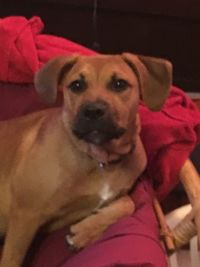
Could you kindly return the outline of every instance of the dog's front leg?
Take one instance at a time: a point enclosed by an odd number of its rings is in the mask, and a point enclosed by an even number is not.
[[[26,210],[20,210],[15,207],[11,212],[6,236],[3,251],[0,267],[21,267],[26,253],[32,241],[34,236],[38,229],[40,224],[40,220],[37,215],[30,212]]]
[[[114,201],[109,204],[109,205],[102,208],[93,214],[87,217],[78,223],[71,226],[70,229],[71,234],[66,237],[68,244],[75,248],[79,249],[84,247],[92,243],[100,238],[103,233],[110,225],[114,223],[121,218],[127,216],[131,215],[133,212],[135,207],[133,202],[129,196],[124,196]]]

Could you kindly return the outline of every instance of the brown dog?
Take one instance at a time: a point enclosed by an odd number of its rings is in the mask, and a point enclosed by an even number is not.
[[[153,110],[159,110],[163,104],[171,84],[171,64],[165,60],[136,56],[129,53],[115,56],[96,56],[86,57],[82,56],[66,57],[59,57],[50,61],[37,73],[35,82],[37,91],[47,102],[52,103],[56,101],[57,90],[61,90],[63,94],[63,107],[48,109],[16,119],[0,123],[0,232],[6,235],[1,267],[20,267],[29,246],[35,234],[42,226],[49,231],[68,225],[73,235],[67,237],[68,242],[77,248],[81,248],[97,239],[108,226],[124,216],[129,215],[134,211],[134,205],[131,199],[126,195],[146,166],[146,156],[139,137],[140,127],[140,122],[138,114],[138,107],[140,96],[149,108]]]

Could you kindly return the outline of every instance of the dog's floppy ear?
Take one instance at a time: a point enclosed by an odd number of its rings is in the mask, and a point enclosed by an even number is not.
[[[128,53],[123,53],[122,56],[125,61],[132,69],[138,77],[141,90],[141,97],[144,102],[150,109],[155,111],[160,110],[166,98],[167,98],[172,81],[172,64],[168,60],[157,58],[142,56],[132,54]]]
[[[69,56],[71,57],[63,56],[59,56],[57,57],[52,59],[46,64],[36,73],[34,81],[35,86],[36,90],[39,94],[47,103],[51,104],[55,102],[57,97],[57,88],[64,74],[70,70],[73,66],[77,60],[78,56]]]

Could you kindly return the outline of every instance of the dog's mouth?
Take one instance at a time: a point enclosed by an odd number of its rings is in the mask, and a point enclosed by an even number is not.
[[[74,120],[73,127],[72,125],[72,130],[75,136],[83,140],[88,143],[95,145],[101,146],[105,144],[114,139],[118,139],[125,133],[126,129],[122,127],[120,127],[114,118],[108,104],[103,101],[98,101],[94,102],[88,102],[82,105]]]
[[[73,131],[73,132],[78,138],[83,140],[88,143],[96,145],[101,146],[105,144],[114,139],[118,139],[119,138],[125,133],[125,129],[123,128],[116,128],[115,126],[115,129],[108,131],[107,131],[104,129],[91,129],[87,131],[81,131],[81,129],[74,128]]]

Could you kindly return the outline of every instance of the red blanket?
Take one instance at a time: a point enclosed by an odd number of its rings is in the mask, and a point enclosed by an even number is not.
[[[45,63],[54,56],[65,54],[66,55],[70,55],[74,53],[86,54],[87,55],[96,53],[80,45],[78,45],[66,39],[48,35],[40,34],[44,27],[43,23],[39,17],[34,17],[29,20],[23,17],[9,17],[4,19],[0,19],[0,35],[1,39],[0,44],[0,56],[1,60],[0,69],[0,81],[4,81],[22,83],[32,83],[35,71],[39,69],[41,65]]]

